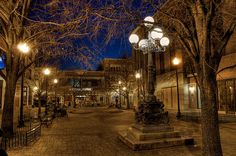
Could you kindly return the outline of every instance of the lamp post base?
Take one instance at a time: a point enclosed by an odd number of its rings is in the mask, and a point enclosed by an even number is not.
[[[174,128],[167,124],[162,124],[164,125],[132,125],[132,126],[127,129],[129,130],[119,132],[119,136],[118,136],[120,140],[133,150],[137,151],[142,150],[148,150],[161,148],[165,147],[169,147],[183,145],[193,145],[195,140],[191,137],[181,136],[181,134],[179,131],[175,131]]]
[[[144,125],[151,124],[165,124],[169,123],[169,121],[168,112],[165,112],[164,109],[164,105],[162,101],[156,100],[155,96],[149,96],[146,101],[141,102],[140,106],[139,104],[138,110],[135,113],[135,120],[137,124],[146,124]]]
[[[187,136],[182,136],[180,132],[179,131],[175,131],[173,127],[169,125],[169,121],[168,112],[164,112],[164,108],[163,110],[164,105],[161,101],[157,100],[156,100],[155,96],[149,96],[146,101],[142,102],[138,108],[138,110],[135,114],[135,116],[136,124],[130,126],[127,130],[119,132],[119,139],[129,147],[134,150],[147,150],[160,148],[165,147],[177,146],[182,145],[193,145],[195,140],[191,137]]]
[[[181,118],[181,112],[178,111],[176,115],[176,118],[179,119]]]

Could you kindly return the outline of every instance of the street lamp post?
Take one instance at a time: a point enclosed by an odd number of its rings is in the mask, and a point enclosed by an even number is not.
[[[128,103],[127,104],[127,106],[126,104],[128,110],[129,108],[129,104],[127,100],[127,88],[124,86],[122,89],[124,93],[124,104]]]
[[[45,68],[43,72],[46,77],[46,100],[45,113],[47,116],[48,112],[48,98],[47,100],[48,96],[48,77],[47,77],[51,72],[47,67],[46,70]]]
[[[164,37],[164,34],[161,28],[154,26],[154,19],[149,16],[144,19],[144,24],[147,29],[148,37],[147,39],[143,39],[139,40],[139,36],[135,34],[131,34],[129,38],[130,43],[133,45],[134,49],[141,50],[143,53],[148,55],[148,73],[147,90],[148,94],[145,99],[145,100],[141,102],[139,107],[138,110],[135,115],[135,119],[137,124],[145,124],[143,125],[157,124],[168,123],[169,121],[168,114],[169,113],[164,111],[163,107],[164,107],[163,103],[159,100],[156,100],[156,98],[154,94],[155,88],[154,86],[155,82],[155,69],[153,61],[153,53],[158,52],[164,52],[169,44],[170,40],[166,37]]]
[[[139,41],[139,37],[133,33],[129,39],[136,49],[140,50],[148,54],[148,81],[147,88],[148,94],[145,98],[140,104],[137,111],[135,112],[135,116],[136,124],[134,124],[125,132],[120,132],[119,137],[122,141],[134,150],[152,149],[156,148],[173,146],[182,145],[189,145],[194,143],[193,138],[189,137],[182,137],[180,133],[174,130],[174,129],[169,123],[168,112],[164,112],[164,104],[159,100],[157,100],[154,94],[155,89],[154,85],[155,77],[154,67],[152,54],[155,52],[164,52],[169,43],[169,39],[163,36],[163,31],[159,28],[153,28],[154,20],[152,17],[148,17],[143,20],[148,21],[144,24],[148,29],[148,39],[143,39]],[[138,42],[138,48],[136,46]]]
[[[55,84],[55,108],[57,106],[57,102],[56,91],[56,86],[58,82],[58,79],[54,79],[53,83]]]
[[[21,81],[21,93],[20,108],[20,115],[19,120],[18,127],[24,127],[24,111],[23,113],[24,105],[24,72],[22,72]],[[27,54],[30,50],[30,49],[27,43],[20,43],[17,45],[17,49],[23,54]],[[22,56],[23,68],[24,66],[25,58],[26,57]]]
[[[180,59],[179,59],[175,57],[172,61],[173,65],[174,63],[175,69],[176,79],[176,83],[177,89],[176,87],[177,91],[177,104],[178,108],[177,115],[176,116],[178,120],[181,116],[180,108],[179,95],[179,90],[178,75],[178,68],[177,67],[180,63]]]
[[[122,82],[120,81],[118,82],[119,88],[119,108],[121,108],[121,86]]]

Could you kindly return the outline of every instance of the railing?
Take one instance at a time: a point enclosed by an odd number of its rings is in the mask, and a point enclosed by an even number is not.
[[[26,141],[25,143],[25,134],[14,134],[13,136],[9,137],[2,137],[1,148],[5,150],[12,148],[20,147],[25,145]]]
[[[29,145],[31,143],[37,139],[41,136],[41,125],[38,125],[36,126],[30,130],[25,132],[17,133],[12,136],[9,137],[3,136],[2,139],[0,146],[1,149],[7,150],[13,148],[21,147]]]
[[[26,146],[37,139],[41,136],[41,125],[39,125],[37,126],[31,130],[27,132],[26,133]]]

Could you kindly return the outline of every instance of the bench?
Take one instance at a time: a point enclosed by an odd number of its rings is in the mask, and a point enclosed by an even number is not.
[[[68,117],[68,114],[66,109],[64,108],[59,108],[55,113],[57,117]]]
[[[47,127],[52,124],[52,120],[53,120],[52,116],[45,116],[41,118],[40,119],[41,125],[46,125]]]

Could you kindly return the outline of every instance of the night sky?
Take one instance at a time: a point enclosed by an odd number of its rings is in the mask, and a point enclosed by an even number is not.
[[[122,5],[118,0],[101,0],[103,1],[95,0],[90,0],[89,3],[91,3],[91,8],[98,9],[107,5],[112,5],[116,8],[120,8],[125,7],[134,18],[135,20],[133,21],[125,14],[123,10],[117,10],[117,15],[122,18],[123,21],[118,21],[114,31],[119,32],[112,36],[109,41],[105,41],[105,39],[110,32],[109,27],[111,27],[113,23],[109,22],[105,23],[101,23],[101,29],[96,37],[96,41],[89,39],[86,37],[78,39],[75,38],[66,40],[71,40],[72,46],[77,47],[75,48],[61,47],[52,47],[58,51],[62,49],[66,51],[73,51],[71,55],[63,56],[58,58],[52,57],[49,62],[56,62],[60,69],[66,70],[67,69],[84,69],[95,70],[100,62],[105,58],[120,58],[124,56],[131,56],[131,46],[128,40],[129,35],[137,26],[141,22],[144,17],[149,16],[154,14],[156,6],[153,6],[153,4],[158,4],[160,0],[156,0],[150,1],[152,4],[146,1],[138,0],[130,0],[124,3],[128,4]],[[50,21],[52,16],[47,13],[49,12],[48,8],[40,8],[39,4],[44,4],[48,1],[39,0],[35,0],[32,6],[32,10],[30,14],[30,18],[36,19],[39,17],[45,21]],[[86,61],[75,59],[75,55],[79,57],[79,53],[83,53],[83,55],[87,56]],[[78,51],[75,49],[83,46],[85,46],[89,49],[81,51]],[[115,18],[108,13],[103,15],[114,18]],[[91,55],[89,51],[91,51],[95,54]],[[82,2],[87,3],[87,0],[85,0]],[[65,0],[61,3],[67,3]],[[39,11],[38,7],[39,8],[44,11]],[[91,20],[95,17],[90,17]],[[92,33],[88,35],[93,35]],[[74,14],[72,11],[71,14]],[[68,6],[69,4],[65,4]],[[74,16],[76,15],[69,15]],[[106,4],[103,3],[106,2]]]

